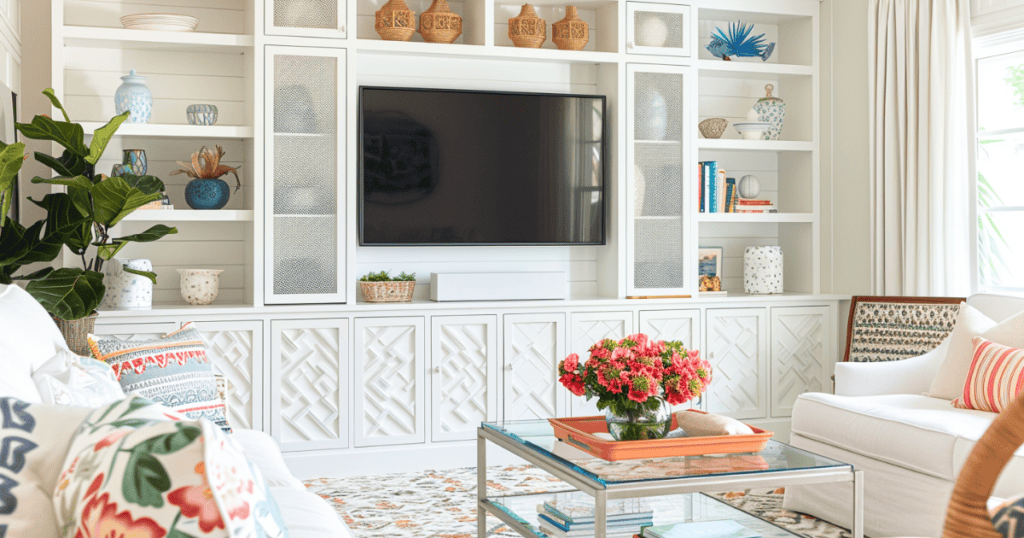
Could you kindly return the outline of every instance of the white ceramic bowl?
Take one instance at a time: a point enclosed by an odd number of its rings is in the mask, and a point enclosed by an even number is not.
[[[764,133],[769,129],[770,125],[768,122],[740,122],[733,124],[734,128],[739,132],[743,139],[750,140],[757,140],[763,138]]]

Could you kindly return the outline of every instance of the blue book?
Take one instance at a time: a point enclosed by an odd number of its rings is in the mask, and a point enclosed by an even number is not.
[[[671,524],[645,528],[642,533],[643,538],[761,538],[761,533],[753,531],[734,521],[728,520],[697,522]]]
[[[585,523],[569,523],[554,516],[547,513],[537,514],[543,521],[565,532],[594,530],[595,526],[595,522]],[[607,521],[607,527],[615,529],[622,527],[628,527],[636,529],[636,533],[642,526],[650,526],[653,521],[652,516],[627,519],[617,519]]]
[[[709,207],[708,212],[713,213],[718,212],[720,207],[719,203],[719,187],[717,179],[718,174],[717,171],[718,170],[717,161],[708,161],[705,163],[707,167],[705,176],[707,179],[709,194]]]

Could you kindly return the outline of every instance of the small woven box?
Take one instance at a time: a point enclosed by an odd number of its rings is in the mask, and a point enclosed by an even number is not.
[[[363,282],[359,282],[364,301],[369,302],[411,302],[415,285],[415,281]]]

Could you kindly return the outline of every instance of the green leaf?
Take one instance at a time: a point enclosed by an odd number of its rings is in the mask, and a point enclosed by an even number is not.
[[[118,417],[122,418],[140,409],[150,406],[154,405],[154,402],[148,399],[140,397],[135,397],[129,404],[126,410]]]
[[[60,268],[41,279],[30,282],[25,289],[40,302],[49,313],[62,319],[71,320],[84,318],[96,310],[102,300],[105,291],[102,273],[75,268]]]
[[[102,260],[107,261],[113,259],[116,254],[127,245],[127,242],[116,242],[109,244],[92,243],[98,248],[98,255]]]
[[[71,152],[84,158],[89,155],[89,151],[84,144],[84,129],[78,124],[63,122],[57,122],[45,116],[36,115],[30,124],[18,123],[17,128],[25,137],[36,140],[47,140],[57,142]]]
[[[46,263],[54,260],[59,254],[63,244],[57,236],[41,236],[46,222],[41,220],[37,222],[27,229],[15,221],[9,220],[0,230],[0,268],[6,268],[8,277],[22,266],[37,262]]]
[[[25,147],[23,143],[16,143],[4,147],[0,152],[0,195],[3,195],[3,203],[0,207],[0,224],[4,223],[10,207],[13,201],[13,188],[24,159],[24,149]]]
[[[104,126],[95,130],[91,142],[88,156],[84,159],[90,164],[95,165],[103,153],[110,140],[119,127],[130,115],[130,110],[120,115],[114,117]]]
[[[131,235],[113,239],[116,242],[152,242],[158,240],[166,235],[175,234],[178,232],[176,228],[169,227],[165,225],[158,224],[141,233]]]
[[[61,111],[67,123],[71,121],[68,115],[63,106],[59,100],[56,96],[54,90],[51,88],[46,88],[42,93],[48,97],[53,105]]]
[[[171,488],[171,482],[167,472],[159,461],[153,455],[140,450],[138,446],[132,451],[125,468],[122,486],[122,494],[127,502],[143,506],[151,506],[160,508],[164,505],[163,494]]]
[[[73,203],[80,213],[92,217],[93,215],[93,205],[90,191],[75,186],[69,186],[67,192]]]
[[[142,419],[124,419],[122,420],[118,420],[110,423],[109,426],[117,428],[129,427],[134,428],[138,428],[149,424],[152,420]]]
[[[157,277],[156,273],[152,272],[133,269],[127,266],[124,266],[123,269],[125,272],[145,277],[151,280],[154,285],[158,284],[157,283]]]
[[[129,186],[137,189],[148,195],[149,194],[162,193],[165,189],[164,183],[157,177],[149,175],[138,176],[128,173],[121,176]]]
[[[143,450],[148,453],[164,455],[176,452],[187,446],[201,436],[201,428],[176,422],[177,432],[157,436],[137,446],[134,450]]]
[[[55,185],[72,186],[85,189],[91,191],[93,184],[88,178],[82,175],[72,177],[65,177],[61,176],[47,179],[48,178],[36,177],[30,181],[34,184],[48,184]]]
[[[12,280],[34,280],[39,279],[44,277],[55,269],[52,267],[46,267],[39,270],[28,274],[12,277]]]
[[[46,236],[54,235],[78,254],[84,253],[92,239],[92,221],[80,212],[69,195],[65,193],[53,193],[45,196],[41,202],[32,201],[47,211],[47,223]]]
[[[62,154],[60,158],[55,158],[47,154],[40,152],[35,152],[34,156],[37,161],[52,169],[61,176],[72,177],[85,174],[87,170],[87,163],[82,157],[65,150]]]
[[[165,538],[197,538],[194,536],[186,533],[175,528],[171,528]]]
[[[108,226],[114,226],[133,211],[146,204],[163,198],[159,193],[146,194],[136,188],[132,187],[121,177],[111,177],[94,186],[92,193],[94,208],[94,215],[96,222]]]

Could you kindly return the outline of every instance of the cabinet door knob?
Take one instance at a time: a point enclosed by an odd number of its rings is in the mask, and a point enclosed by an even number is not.
[[[345,31],[346,33],[346,26],[343,24],[339,26],[339,30],[344,33]]]
[[[628,41],[626,44],[626,48],[629,49],[634,49],[636,45],[635,46],[635,41]]]
[[[441,373],[441,368],[440,366],[436,366],[434,369],[434,373]]]
[[[511,364],[509,364],[505,366],[505,370],[508,371],[512,371],[513,369],[513,365]]]

